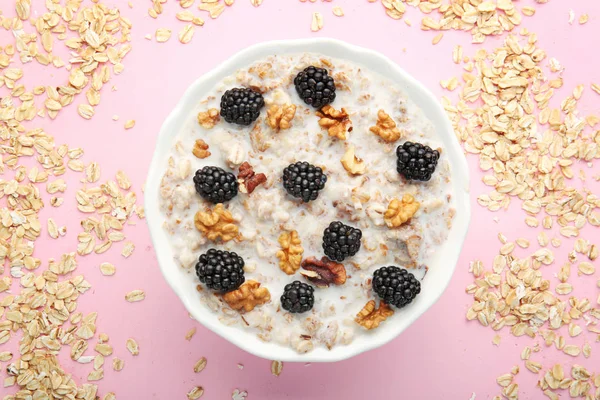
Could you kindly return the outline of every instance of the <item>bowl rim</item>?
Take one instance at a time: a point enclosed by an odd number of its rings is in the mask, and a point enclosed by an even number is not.
[[[251,46],[237,53],[194,81],[162,124],[156,143],[147,178],[144,202],[147,223],[158,264],[165,279],[194,319],[215,333],[243,350],[264,359],[291,362],[334,362],[344,360],[384,345],[397,337],[438,301],[449,285],[457,264],[467,234],[471,216],[469,193],[470,182],[468,165],[462,149],[455,135],[454,130],[439,100],[422,84],[414,78],[388,57],[376,51],[335,39],[317,38],[282,40],[262,42]],[[252,347],[252,341],[246,339],[247,335],[236,335],[234,330],[216,320],[204,320],[196,311],[200,302],[192,304],[179,288],[170,272],[171,268],[168,264],[178,266],[167,252],[159,251],[163,243],[161,238],[162,224],[160,208],[158,202],[163,163],[166,159],[171,146],[169,135],[172,126],[180,119],[189,116],[184,110],[190,102],[196,102],[198,88],[207,82],[214,81],[217,76],[228,70],[236,70],[240,60],[251,58],[256,60],[268,54],[283,54],[295,52],[323,52],[314,48],[324,48],[329,46],[338,47],[346,56],[335,56],[360,64],[362,59],[369,58],[375,60],[391,73],[379,73],[396,82],[419,92],[426,102],[432,107],[431,111],[440,115],[441,123],[435,123],[439,136],[450,135],[450,153],[456,155],[451,162],[453,178],[460,177],[460,185],[453,184],[454,204],[456,212],[450,234],[455,235],[457,244],[444,257],[447,279],[441,284],[439,292],[423,305],[420,313],[409,314],[405,319],[405,323],[389,336],[373,336],[364,345],[342,345],[335,347],[345,350],[315,354],[317,349],[305,354],[300,354],[293,350],[293,354],[283,350],[283,346],[276,343],[270,343],[274,350],[266,351]],[[391,78],[391,74],[400,75],[403,79]]]

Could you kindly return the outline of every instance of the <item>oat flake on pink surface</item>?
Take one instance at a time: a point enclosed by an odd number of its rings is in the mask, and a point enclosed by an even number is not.
[[[543,344],[543,338],[513,337],[506,329],[496,332],[464,319],[473,297],[465,294],[465,287],[473,282],[468,263],[478,258],[489,268],[500,247],[497,235],[500,231],[511,241],[523,236],[535,246],[538,230],[524,225],[525,214],[516,201],[507,211],[492,213],[476,204],[477,195],[486,192],[476,157],[470,156],[473,221],[453,281],[437,304],[394,341],[381,348],[336,364],[285,364],[279,377],[272,374],[271,363],[243,352],[192,320],[160,274],[145,223],[125,227],[126,238],[135,244],[135,252],[125,260],[118,251],[80,258],[77,274],[83,274],[93,287],[78,300],[78,312],[98,312],[97,333],[107,333],[115,353],[106,360],[104,378],[98,382],[100,398],[112,391],[118,400],[157,399],[183,399],[194,386],[204,387],[203,399],[230,399],[234,390],[248,392],[248,399],[272,400],[291,399],[490,399],[501,393],[496,378],[518,365],[519,399],[545,399],[536,384],[540,376],[528,371],[519,357],[524,347],[539,343],[543,350],[530,356],[546,370],[556,363],[579,364],[600,374],[600,345],[595,336],[588,333],[572,338],[563,333],[569,345],[591,342],[591,358],[573,358]],[[439,97],[447,95],[438,82],[462,74],[462,68],[451,61],[454,45],[461,44],[466,56],[483,47],[489,50],[501,44],[504,37],[487,38],[483,45],[471,45],[471,34],[447,30],[439,44],[431,45],[437,32],[424,32],[418,27],[422,14],[408,5],[405,17],[413,21],[413,27],[386,16],[381,5],[361,0],[303,3],[296,0],[265,0],[259,8],[244,0],[239,0],[214,21],[195,5],[188,10],[206,20],[204,27],[197,26],[189,44],[182,45],[176,36],[185,24],[174,17],[182,9],[173,2],[164,4],[164,13],[155,20],[146,13],[152,2],[135,1],[130,9],[125,0],[111,0],[106,4],[115,5],[132,21],[132,51],[124,61],[125,69],[101,91],[102,100],[90,122],[78,116],[76,103],[62,111],[55,120],[45,119],[36,121],[60,142],[85,149],[85,162],[96,161],[101,165],[103,179],[114,176],[119,169],[127,172],[139,197],[160,126],[192,81],[238,51],[250,45],[267,40],[327,36],[376,50],[391,58]],[[586,114],[600,114],[600,96],[590,89],[591,83],[600,83],[599,60],[595,50],[600,32],[600,3],[593,0],[568,1],[550,0],[546,5],[526,0],[516,2],[517,6],[536,6],[536,15],[524,18],[521,26],[538,34],[538,45],[564,65],[564,93],[581,83],[586,87],[577,109]],[[49,259],[75,249],[81,216],[72,212],[76,204],[71,191],[61,208],[45,207],[40,214],[43,231],[35,252],[45,266]],[[35,63],[25,65],[25,85],[60,84],[67,75],[65,69],[43,68]],[[600,275],[579,276],[573,266],[570,282],[577,288],[573,294],[595,303],[600,290],[595,283]],[[554,276],[572,248],[572,242],[561,237],[563,245],[555,250],[556,264],[543,267],[543,274],[554,286],[559,282]],[[74,363],[65,348],[59,356],[63,366],[79,384],[85,383],[92,366]],[[67,235],[54,241],[47,237],[45,220],[50,217],[67,227]],[[592,177],[600,172],[597,166],[582,166],[588,177],[583,184],[576,179],[572,183],[598,193],[600,186]],[[156,43],[153,36],[157,28],[171,28],[173,35],[166,43]],[[124,294],[142,288],[146,294],[144,301],[127,303]],[[314,11],[323,14],[323,28],[314,34],[310,29]],[[103,276],[98,265],[108,261],[116,266],[115,276]],[[124,345],[129,337],[139,342],[139,355],[133,356]],[[124,369],[117,373],[111,368],[114,355],[124,360]],[[46,12],[41,1],[32,0],[32,16]],[[594,227],[587,226],[582,234],[593,242],[598,235]],[[18,351],[14,340],[0,346],[0,351]],[[203,356],[208,362],[200,373],[194,373],[194,366]],[[4,30],[0,31],[1,46],[12,40]],[[331,7],[342,6],[344,17],[336,17]],[[66,175],[68,185],[78,185],[77,177]],[[585,26],[577,22],[583,13],[590,16]],[[550,104],[555,108],[567,94],[559,95]],[[0,378],[6,378],[6,363],[1,363]],[[188,341],[184,336],[194,327],[197,333]],[[124,123],[135,119],[135,127],[125,130]],[[0,388],[1,395],[15,392],[14,388]],[[498,345],[491,344],[496,334],[502,336]],[[557,226],[547,235],[558,237]],[[9,16],[13,13],[12,7],[2,11]],[[571,8],[575,19],[569,24]]]

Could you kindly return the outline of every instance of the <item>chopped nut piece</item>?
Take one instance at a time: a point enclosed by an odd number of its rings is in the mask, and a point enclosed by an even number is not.
[[[355,149],[354,145],[349,145],[347,148],[345,153],[341,160],[342,165],[346,171],[353,175],[363,175],[366,171],[366,163],[355,155]]]
[[[223,204],[217,204],[213,210],[199,211],[195,214],[194,220],[196,228],[208,239],[212,241],[216,241],[220,239],[224,241],[228,241],[239,237],[239,231],[231,213],[223,207]]]
[[[379,308],[376,309],[376,304],[374,300],[370,300],[357,315],[355,319],[356,322],[368,330],[376,329],[381,323],[394,314],[394,311],[385,303],[380,301]]]
[[[329,136],[337,138],[341,140],[346,140],[346,132],[351,132],[353,128],[352,123],[345,108],[343,108],[339,111],[335,109],[330,105],[326,105],[316,112],[316,116],[320,117],[319,126],[327,129]]]
[[[242,309],[247,312],[252,311],[256,306],[264,304],[270,301],[271,297],[267,288],[261,287],[259,282],[250,280],[241,285],[239,289],[229,292],[223,295],[223,299],[232,309],[240,311]]]
[[[252,166],[248,162],[244,162],[239,168],[238,181],[240,185],[240,192],[250,194],[254,191],[257,186],[262,184],[267,181],[266,175],[264,173],[256,174],[255,173]]]
[[[296,231],[294,231],[281,233],[278,240],[282,249],[275,254],[279,260],[279,266],[282,271],[289,275],[293,275],[300,267],[304,250],[303,250],[300,239]]]
[[[402,132],[398,129],[396,124],[392,118],[383,110],[378,110],[378,118],[377,122],[375,126],[370,127],[370,131],[376,135],[382,138],[386,143],[392,143],[396,141],[402,137]]]
[[[393,199],[389,204],[384,216],[384,220],[389,228],[394,228],[399,227],[411,219],[420,207],[420,203],[415,200],[413,196],[409,194],[405,194],[401,200]]]
[[[209,150],[208,152],[209,147],[204,140],[198,138],[195,142],[194,147],[192,151],[193,155],[200,159],[203,159],[208,157],[212,154]]]
[[[301,274],[318,287],[327,287],[331,284],[338,285],[342,285],[346,282],[347,276],[344,265],[331,260],[326,257],[322,257],[320,261],[313,257],[309,257],[302,262],[301,266],[306,271],[301,271]]]
[[[198,122],[203,128],[208,129],[212,129],[220,120],[220,115],[219,110],[215,108],[212,108],[207,111],[199,112],[198,117],[197,115]]]
[[[267,111],[267,118],[266,120],[268,125],[277,132],[281,130],[287,130],[292,126],[291,123],[295,115],[296,111],[296,106],[292,104],[280,105],[273,104]]]

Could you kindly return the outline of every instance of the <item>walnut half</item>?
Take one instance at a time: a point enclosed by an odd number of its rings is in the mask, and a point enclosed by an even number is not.
[[[378,110],[378,118],[377,122],[375,126],[370,127],[370,131],[376,135],[380,136],[385,142],[390,143],[397,141],[402,135],[401,131],[397,128],[396,124],[392,118],[383,110]]]
[[[217,204],[213,210],[199,211],[195,214],[194,220],[196,228],[208,239],[212,241],[216,241],[220,238],[224,241],[228,241],[239,237],[239,230],[231,214],[228,210],[224,209],[223,204]]]
[[[405,194],[401,200],[393,199],[389,204],[384,216],[384,220],[389,228],[395,228],[400,226],[410,220],[419,209],[421,204],[410,194]]]
[[[295,115],[296,111],[296,106],[292,104],[287,104],[282,106],[273,104],[267,111],[267,124],[273,129],[277,132],[291,128],[291,122]]]
[[[260,286],[259,282],[253,280],[249,280],[243,284],[236,290],[227,293],[223,295],[223,299],[232,309],[240,311],[243,310],[246,312],[252,311],[256,306],[264,304],[270,301],[271,297],[268,289]]]
[[[318,260],[314,257],[309,257],[302,262],[302,268],[306,271],[300,271],[301,274],[318,287],[327,287],[331,284],[338,285],[343,285],[346,281],[347,277],[346,270],[343,264],[338,263],[331,260],[326,257],[321,258],[321,260]]]
[[[303,249],[301,245],[301,241],[296,230],[289,232],[284,232],[280,235],[278,240],[282,249],[275,254],[279,260],[279,266],[282,271],[289,275],[294,274],[300,267],[303,253]]]
[[[239,188],[240,192],[250,194],[254,191],[257,186],[262,184],[267,181],[266,175],[263,173],[256,174],[253,169],[253,168],[248,162],[244,162],[239,168],[238,178]]]
[[[198,121],[201,126],[206,129],[212,129],[220,119],[219,110],[215,108],[212,108],[207,111],[201,112],[198,115]]]
[[[194,144],[194,146],[192,150],[193,155],[197,157],[198,158],[203,159],[208,157],[212,154],[210,153],[212,152],[208,151],[209,147],[207,143],[203,140],[201,139],[197,139]]]
[[[376,329],[381,323],[394,314],[394,311],[384,302],[380,301],[379,308],[376,309],[376,304],[374,300],[370,300],[357,315],[355,319],[356,322],[368,330]]]
[[[336,110],[330,105],[326,105],[316,112],[316,116],[320,117],[319,126],[327,129],[329,136],[335,137],[342,140],[346,140],[346,132],[351,132],[353,128],[352,123],[345,108],[342,108],[340,111]]]

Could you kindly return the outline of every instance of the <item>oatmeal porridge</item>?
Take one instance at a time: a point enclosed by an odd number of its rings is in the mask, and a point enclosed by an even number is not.
[[[262,340],[288,346],[305,353],[317,346],[345,345],[383,324],[392,324],[406,306],[419,301],[420,281],[424,279],[429,259],[447,238],[454,214],[450,167],[432,124],[395,83],[354,63],[307,53],[268,57],[218,82],[208,96],[201,100],[175,139],[161,184],[160,203],[175,260],[198,284],[198,300],[219,315],[219,320],[233,329],[251,330]]]

